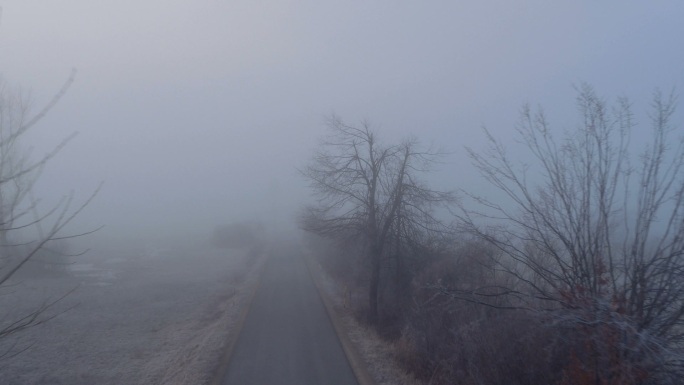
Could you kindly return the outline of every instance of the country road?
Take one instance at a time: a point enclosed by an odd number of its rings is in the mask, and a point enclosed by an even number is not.
[[[281,255],[272,257],[267,263],[258,289],[231,356],[222,385],[228,385],[295,385],[316,384],[357,385],[356,380],[321,300],[301,255],[294,249]]]

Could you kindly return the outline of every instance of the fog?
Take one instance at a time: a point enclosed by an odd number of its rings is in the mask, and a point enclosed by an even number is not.
[[[312,250],[300,245],[268,243],[275,235],[293,238],[302,207],[315,199],[299,170],[307,166],[326,131],[326,120],[334,113],[352,125],[367,121],[387,144],[410,137],[447,154],[425,178],[437,190],[466,190],[498,199],[470,163],[465,148],[481,149],[487,145],[483,127],[514,150],[522,149],[514,134],[522,104],[544,107],[552,127],[560,133],[577,125],[576,88],[588,83],[608,102],[624,96],[632,100],[637,128],[630,141],[635,149],[647,139],[648,109],[655,89],[680,91],[684,86],[684,52],[679,41],[684,34],[684,2],[673,0],[643,2],[607,1],[390,1],[106,0],[0,0],[0,78],[31,97],[34,114],[50,102],[74,73],[74,81],[58,102],[22,139],[19,150],[37,161],[76,133],[42,171],[33,191],[44,214],[65,197],[73,196],[72,210],[99,190],[98,194],[59,236],[101,229],[91,236],[50,243],[68,254],[91,249],[88,254],[58,258],[44,249],[0,290],[0,308],[10,309],[0,316],[0,341],[4,325],[54,299],[79,287],[45,315],[55,319],[0,342],[13,347],[32,347],[0,370],[2,383],[200,383],[211,376],[240,315],[249,307],[262,270],[271,271],[271,302],[298,315],[309,314],[290,305],[290,293],[314,294],[302,264],[265,263],[268,253],[295,258]],[[347,300],[364,289],[345,287]],[[682,108],[672,118],[681,133]],[[3,288],[15,286],[17,296],[5,295]],[[517,151],[516,162],[531,154]],[[335,294],[333,281],[323,283]],[[43,264],[51,256],[59,263]],[[294,319],[293,328],[305,324]]]
[[[553,123],[563,128],[573,124],[575,85],[587,81],[604,97],[628,96],[634,101],[637,113],[644,112],[653,88],[681,87],[684,82],[684,53],[675,43],[684,30],[680,20],[684,7],[678,0],[641,3],[575,1],[562,4],[543,1],[440,2],[424,3],[379,1],[367,3],[295,1],[279,2],[227,1],[1,1],[0,44],[0,70],[4,79],[31,92],[36,110],[51,99],[75,67],[76,81],[58,105],[40,122],[27,144],[39,155],[75,131],[79,134],[45,170],[39,184],[39,195],[48,201],[73,191],[83,199],[103,181],[101,193],[77,222],[84,228],[105,225],[104,231],[138,235],[141,231],[208,232],[216,225],[233,219],[252,218],[281,223],[290,222],[309,194],[296,168],[305,165],[325,128],[325,117],[334,112],[353,123],[367,118],[388,140],[413,134],[425,143],[436,143],[454,153],[433,178],[443,189],[481,184],[465,161],[463,146],[483,146],[482,125],[501,138],[510,136],[522,102],[544,105]]]

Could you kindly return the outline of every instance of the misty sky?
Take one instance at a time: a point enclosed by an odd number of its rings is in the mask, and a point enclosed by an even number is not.
[[[413,134],[427,144],[434,143],[455,153],[437,174],[440,187],[452,188],[478,184],[464,157],[463,146],[482,147],[482,125],[503,138],[511,135],[520,105],[527,102],[547,108],[551,122],[561,128],[573,125],[575,85],[588,81],[604,97],[629,96],[638,112],[645,110],[653,89],[684,88],[684,1],[336,1],[0,0],[0,73],[8,81],[32,91],[36,107],[48,101],[76,67],[77,80],[58,106],[34,130],[30,145],[39,155],[76,130],[80,133],[46,170],[39,185],[41,196],[61,196],[72,190],[83,199],[103,180],[103,191],[79,221],[85,225],[105,224],[108,230],[133,233],[159,227],[175,231],[210,231],[216,224],[248,216],[288,218],[306,199],[306,189],[295,168],[304,166],[324,128],[324,117],[335,112],[351,123],[367,118],[390,140]]]

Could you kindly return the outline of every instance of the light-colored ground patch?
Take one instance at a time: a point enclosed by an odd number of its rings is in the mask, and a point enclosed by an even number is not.
[[[176,240],[161,244],[95,249],[56,274],[34,278],[23,276],[14,286],[6,289],[14,293],[0,296],[1,314],[12,314],[0,322],[7,322],[17,315],[34,309],[47,298],[55,298],[77,288],[46,315],[67,311],[46,323],[0,341],[0,353],[13,346],[14,351],[29,348],[14,358],[0,360],[0,384],[203,384],[210,380],[222,354],[222,350],[240,309],[246,305],[249,288],[256,280],[258,268],[264,258],[241,251],[211,248],[207,242],[183,242]]]

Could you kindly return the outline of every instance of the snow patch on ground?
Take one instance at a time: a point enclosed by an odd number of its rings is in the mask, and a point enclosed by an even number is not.
[[[71,290],[75,290],[47,312],[45,316],[58,315],[53,320],[0,340],[0,352],[26,350],[14,357],[0,360],[0,384],[203,384],[211,380],[230,332],[241,309],[247,305],[249,290],[256,282],[264,256],[242,251],[211,248],[207,242],[174,241],[160,246],[128,247],[124,253],[114,247],[107,250],[94,250],[84,256],[76,258],[72,264],[58,274],[33,278],[22,276],[0,294],[0,326],[38,307],[46,300],[58,298]]]

